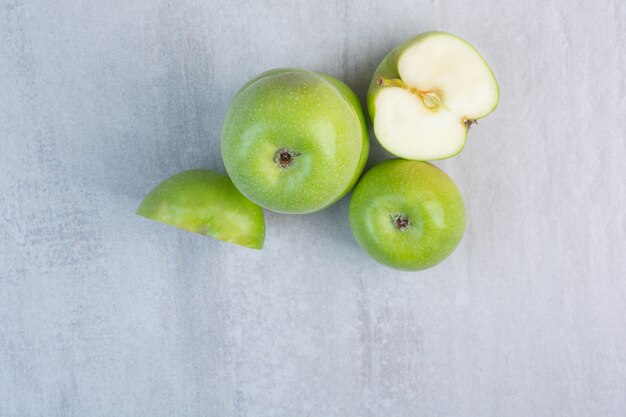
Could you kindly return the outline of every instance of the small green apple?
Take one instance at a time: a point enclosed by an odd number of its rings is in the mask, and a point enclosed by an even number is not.
[[[244,197],[236,188],[227,176],[210,170],[197,169],[182,172],[167,179],[157,186],[144,198],[136,212],[140,216],[186,230],[255,249],[262,249],[265,235],[264,215],[261,208]]]
[[[378,262],[398,269],[414,271],[429,268],[439,263],[452,253],[459,243],[464,233],[466,221],[466,215],[463,199],[457,187],[448,175],[430,163],[397,159],[393,159],[382,163],[369,170],[358,183],[352,195],[349,210],[349,220],[353,235],[362,248]]]
[[[311,213],[327,207],[338,200],[354,186],[366,162],[369,146],[366,121],[357,97],[344,83],[329,76],[300,69],[276,69],[262,74],[244,85],[234,98],[227,112],[222,131],[222,156],[227,172],[238,189],[253,202],[274,211],[286,213]]]
[[[416,160],[434,160],[448,158],[458,154],[464,147],[470,126],[478,119],[485,117],[495,109],[499,100],[499,88],[491,69],[478,51],[463,39],[444,32],[427,32],[408,39],[392,50],[384,59],[375,72],[369,88],[367,102],[376,137],[384,148],[398,157]]]

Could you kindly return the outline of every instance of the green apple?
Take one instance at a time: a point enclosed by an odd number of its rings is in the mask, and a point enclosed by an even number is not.
[[[366,121],[357,97],[344,83],[327,75],[299,69],[276,69],[262,74],[244,85],[235,96],[229,108],[223,125],[221,146],[223,160],[227,171],[236,187],[253,202],[274,211],[286,213],[309,213],[324,209],[341,198],[354,186],[366,162],[369,147]]]
[[[236,188],[227,176],[210,170],[197,169],[182,172],[167,179],[157,186],[144,198],[136,212],[138,215],[186,230],[255,249],[262,249],[265,235],[264,215],[261,208],[244,197]]]
[[[457,187],[448,175],[430,163],[398,159],[382,162],[367,172],[357,185],[352,195],[349,208],[349,219],[352,232],[357,241],[364,250],[378,262],[398,269],[414,271],[429,268],[439,263],[452,253],[459,243],[464,233],[466,221],[466,215],[463,199]]]
[[[384,148],[398,157],[415,160],[434,160],[448,158],[457,154],[463,149],[470,126],[493,111],[499,100],[499,88],[491,69],[479,53],[465,40],[445,32],[427,32],[406,40],[387,55],[377,69],[370,84],[367,101],[376,137]]]

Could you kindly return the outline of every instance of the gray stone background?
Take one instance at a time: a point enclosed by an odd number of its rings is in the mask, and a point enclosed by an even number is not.
[[[622,1],[376,1],[297,2],[293,1],[0,0],[0,416],[517,416],[626,416],[626,76],[626,4]],[[272,67],[295,66],[326,72],[347,82],[363,100],[370,75],[388,50],[408,36],[430,29],[446,30],[466,38],[484,54],[499,80],[503,96],[496,112],[473,128],[464,153],[438,164],[453,177],[465,195],[470,223],[460,248],[442,265],[422,273],[399,273],[373,263],[353,241],[347,221],[348,197],[323,212],[302,217],[266,213],[268,232],[264,251],[248,250],[154,223],[132,214],[145,193],[164,178],[193,166],[223,170],[219,149],[221,123],[231,97],[246,80]],[[373,139],[369,167],[389,157]]]

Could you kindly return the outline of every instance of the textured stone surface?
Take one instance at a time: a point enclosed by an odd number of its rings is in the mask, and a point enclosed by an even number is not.
[[[69,0],[0,0],[0,416],[568,416],[626,416],[626,130],[626,5],[621,1],[434,1],[361,2],[229,1]],[[243,82],[272,67],[295,66],[326,72],[347,82],[363,99],[370,74],[389,49],[407,36],[429,29],[447,30],[466,38],[482,51],[499,78],[502,94],[499,110],[473,128],[464,153],[440,164],[463,190],[469,211],[469,227],[460,248],[446,263],[423,273],[398,273],[371,262],[352,239],[347,222],[347,198],[321,213],[299,217],[267,213],[268,232],[265,251],[247,250],[150,222],[132,214],[144,194],[162,179],[194,166],[223,170],[219,152],[219,131],[229,101]],[[374,140],[369,165],[389,157]]]

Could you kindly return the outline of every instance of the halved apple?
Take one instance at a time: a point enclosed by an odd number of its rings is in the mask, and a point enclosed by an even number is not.
[[[368,91],[368,108],[376,136],[383,147],[399,157],[415,160],[433,160],[449,158],[459,153],[464,147],[470,126],[496,109],[499,98],[499,87],[491,69],[479,53],[465,40],[444,32],[427,32],[409,39],[392,50],[385,58],[375,72]]]
[[[144,198],[136,212],[140,216],[186,230],[251,248],[259,249],[263,247],[265,232],[264,216],[261,207],[250,201],[239,192],[228,176],[210,170],[196,169],[179,173],[167,179],[157,186]]]

